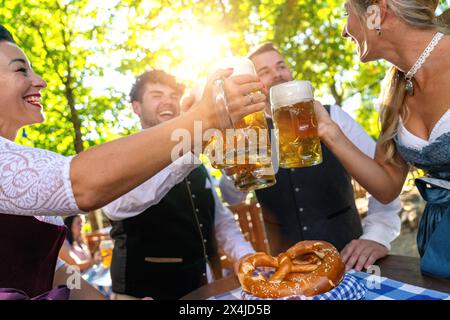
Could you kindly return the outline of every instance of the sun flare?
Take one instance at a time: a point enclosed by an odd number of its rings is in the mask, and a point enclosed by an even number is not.
[[[188,29],[177,31],[178,48],[182,51],[178,54],[182,57],[182,62],[175,68],[174,73],[183,81],[192,83],[197,81],[200,76],[204,76],[209,67],[225,56],[228,50],[228,42],[224,36],[214,35],[212,31],[207,29],[202,30],[200,28],[196,29]]]

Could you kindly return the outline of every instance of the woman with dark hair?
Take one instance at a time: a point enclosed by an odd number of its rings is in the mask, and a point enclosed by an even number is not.
[[[59,258],[63,260],[67,265],[79,267],[82,273],[92,267],[101,263],[102,259],[99,252],[91,253],[82,235],[82,227],[83,223],[80,215],[66,217],[63,222],[67,228],[67,232],[66,239],[63,244],[59,253]]]
[[[60,216],[74,215],[100,208],[143,183],[172,162],[172,150],[179,144],[171,138],[175,129],[183,129],[189,133],[191,145],[195,142],[194,123],[201,121],[203,129],[220,128],[211,91],[214,80],[223,79],[228,102],[228,115],[232,121],[237,121],[246,115],[261,110],[265,107],[265,95],[259,94],[249,100],[247,95],[263,88],[257,77],[247,76],[229,77],[233,70],[218,70],[210,80],[201,101],[179,117],[147,130],[92,148],[73,157],[65,157],[49,151],[21,146],[13,142],[19,129],[24,126],[42,122],[44,118],[40,91],[46,87],[46,82],[34,73],[27,57],[15,42],[8,30],[0,25],[0,239],[0,288],[14,288],[0,290],[0,298],[35,297],[46,293],[53,297],[55,287],[57,297],[68,296],[67,286],[58,289],[57,285],[66,285],[71,273],[67,271],[67,267],[57,263],[58,252],[65,238],[66,229]],[[99,294],[81,281],[83,288],[69,292],[72,299],[98,298]],[[183,148],[183,153],[190,151]]]
[[[315,105],[319,123],[319,134],[324,142],[335,154],[348,171],[361,185],[381,202],[388,203],[400,194],[411,165],[425,170],[429,176],[416,180],[416,184],[427,205],[420,222],[417,239],[422,272],[440,277],[450,277],[450,95],[450,83],[450,32],[446,16],[440,18],[434,15],[440,0],[382,0],[378,1],[358,0],[349,0],[344,4],[349,17],[342,35],[349,38],[356,44],[361,62],[385,60],[393,64],[387,73],[382,89],[381,120],[381,132],[377,145],[375,161],[363,154],[349,141],[320,104]]]

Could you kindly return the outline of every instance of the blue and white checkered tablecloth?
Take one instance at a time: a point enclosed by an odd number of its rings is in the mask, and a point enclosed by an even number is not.
[[[367,289],[364,300],[450,300],[450,294],[427,289],[411,285],[383,277],[377,276],[362,272],[351,271],[350,274],[359,280]],[[242,299],[241,287],[236,289],[210,298],[207,300],[238,300]]]

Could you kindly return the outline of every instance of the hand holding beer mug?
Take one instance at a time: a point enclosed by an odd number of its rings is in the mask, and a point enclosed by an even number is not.
[[[312,166],[322,163],[322,152],[320,140],[317,130],[317,120],[314,111],[314,103],[313,90],[310,82],[306,81],[292,81],[274,86],[270,90],[270,98],[274,124],[277,131],[279,146],[279,165],[283,168],[296,168]]]
[[[271,148],[269,136],[269,130],[264,112],[260,111],[248,115],[237,121],[232,122],[234,130],[222,130],[220,137],[213,137],[209,146],[207,153],[211,160],[213,167],[220,169],[227,168],[227,172],[233,172],[233,177],[235,181],[235,186],[242,191],[251,191],[257,189],[268,187],[276,183],[271,160]],[[230,102],[225,95],[226,89],[218,84],[214,89],[214,94],[216,97],[216,107],[220,109],[232,107],[239,105],[244,108],[257,102],[264,102],[265,96],[259,90],[263,88],[254,88],[254,90],[240,99]],[[241,57],[231,57],[218,63],[217,68],[233,68],[233,72],[229,79],[235,79],[239,83],[239,76],[243,80],[247,77],[256,77],[256,72],[253,63],[249,59]]]
[[[225,128],[232,128],[232,121],[237,121],[246,116],[262,110],[266,107],[265,95],[263,101],[254,100],[252,104],[244,107],[236,103],[236,101],[241,101],[243,96],[253,91],[264,87],[257,76],[234,77],[230,77],[233,72],[233,69],[216,69],[214,72],[210,73],[206,82],[205,89],[199,101],[191,97],[186,101],[186,105],[182,106],[184,110],[192,109],[196,109],[205,115],[201,121],[205,124],[203,128],[214,128],[218,129]],[[215,95],[213,95],[213,88],[215,83],[223,83],[225,88],[226,98],[229,103],[227,109],[220,113],[215,107]],[[225,123],[220,120],[227,119]],[[195,96],[194,92],[191,93]]]
[[[103,267],[108,268],[110,268],[111,264],[112,257],[114,244],[112,240],[102,240],[100,243],[99,248],[100,254],[102,258],[102,263]]]

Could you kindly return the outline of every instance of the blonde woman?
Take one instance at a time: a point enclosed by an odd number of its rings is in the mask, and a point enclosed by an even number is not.
[[[400,194],[411,164],[428,172],[428,177],[416,181],[416,185],[427,203],[419,228],[417,240],[421,261],[422,272],[440,277],[450,277],[450,184],[450,81],[450,41],[449,32],[443,21],[434,16],[439,0],[381,0],[377,1],[357,0],[349,0],[344,4],[349,17],[342,35],[355,43],[362,63],[382,59],[391,63],[393,67],[388,71],[382,91],[381,122],[381,133],[377,146],[375,161],[364,155],[349,141],[318,102],[316,106],[319,122],[319,135],[340,160],[346,168],[371,194],[384,203],[388,203]]]

